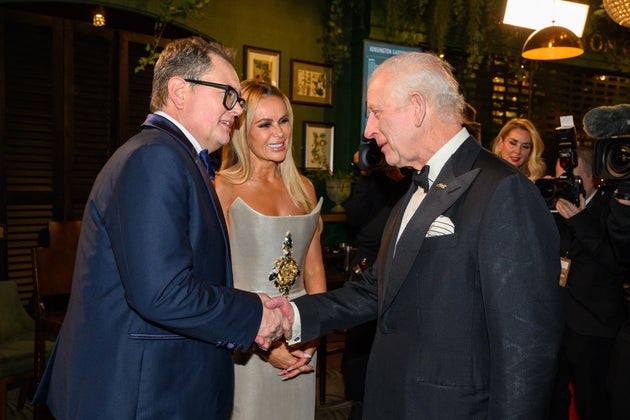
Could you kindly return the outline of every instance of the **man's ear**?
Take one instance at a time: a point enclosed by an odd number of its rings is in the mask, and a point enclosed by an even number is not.
[[[416,127],[420,127],[425,119],[426,113],[426,101],[420,93],[416,92],[412,92],[410,96],[410,101],[413,108],[413,113],[414,123]]]
[[[183,108],[187,92],[187,82],[180,77],[173,77],[167,82],[168,94],[169,100],[171,100],[175,106],[179,109]]]

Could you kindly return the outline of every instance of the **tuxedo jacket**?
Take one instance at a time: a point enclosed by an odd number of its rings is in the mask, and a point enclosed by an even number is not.
[[[68,311],[35,399],[47,403],[53,415],[59,419],[229,419],[233,394],[233,360],[230,348],[247,350],[257,333],[262,315],[261,301],[256,294],[233,289],[227,233],[218,199],[193,147],[177,127],[161,116],[150,114],[140,132],[117,150],[98,175],[85,208]]]
[[[363,413],[365,419],[544,419],[546,415],[556,367],[556,358],[563,327],[562,296],[558,281],[560,265],[558,233],[552,217],[535,185],[510,165],[483,148],[470,136],[448,160],[396,244],[401,218],[410,196],[406,195],[392,211],[385,229],[377,261],[361,282],[348,282],[345,287],[323,294],[301,297],[295,301],[301,316],[303,341],[377,317],[377,330],[368,365]],[[452,234],[426,237],[432,224],[439,217],[452,222]]]

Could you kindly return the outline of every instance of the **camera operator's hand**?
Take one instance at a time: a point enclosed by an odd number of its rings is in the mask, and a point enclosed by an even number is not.
[[[626,206],[630,206],[630,181],[626,180],[623,180],[618,183],[614,192],[614,196],[617,201],[621,204]]]
[[[580,202],[580,207],[576,206],[568,200],[561,198],[558,199],[556,203],[556,209],[560,215],[566,219],[568,219],[574,216],[580,212],[584,209],[586,205],[584,195],[580,194],[579,198]]]

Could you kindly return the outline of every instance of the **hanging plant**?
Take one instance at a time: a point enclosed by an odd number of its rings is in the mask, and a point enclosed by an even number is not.
[[[345,8],[346,1],[342,0],[330,0],[329,7],[325,21],[323,31],[323,35],[316,40],[322,44],[322,52],[323,58],[326,64],[332,65],[332,78],[331,82],[334,83],[342,77],[344,61],[350,58],[351,55],[350,44],[348,40],[349,36],[346,29],[349,25],[345,25]]]
[[[496,42],[492,36],[497,27],[497,15],[499,7],[492,0],[456,0],[449,2],[434,0],[382,0],[380,4],[386,14],[386,30],[394,36],[394,42],[401,42],[406,45],[416,46],[422,43],[429,46],[431,50],[438,54],[445,53],[448,39],[451,45],[459,45],[466,51],[467,59],[464,74],[466,78],[475,78],[477,72],[484,63],[490,50],[491,40]]]
[[[177,18],[185,19],[190,15],[195,15],[204,7],[209,4],[210,0],[181,0],[179,6],[173,4],[175,0],[162,0],[160,7],[160,11],[154,25],[154,36],[152,42],[148,43],[145,48],[147,55],[138,59],[138,65],[134,68],[135,73],[146,69],[147,66],[153,66],[159,57],[159,45],[167,25]]]

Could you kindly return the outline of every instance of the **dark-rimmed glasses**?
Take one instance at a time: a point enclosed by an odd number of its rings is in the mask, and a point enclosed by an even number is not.
[[[238,92],[232,87],[228,85],[204,81],[192,79],[183,79],[187,82],[200,85],[222,89],[224,90],[223,106],[228,110],[231,110],[235,107],[237,103],[239,104],[244,111],[246,107],[246,100],[239,96]]]

